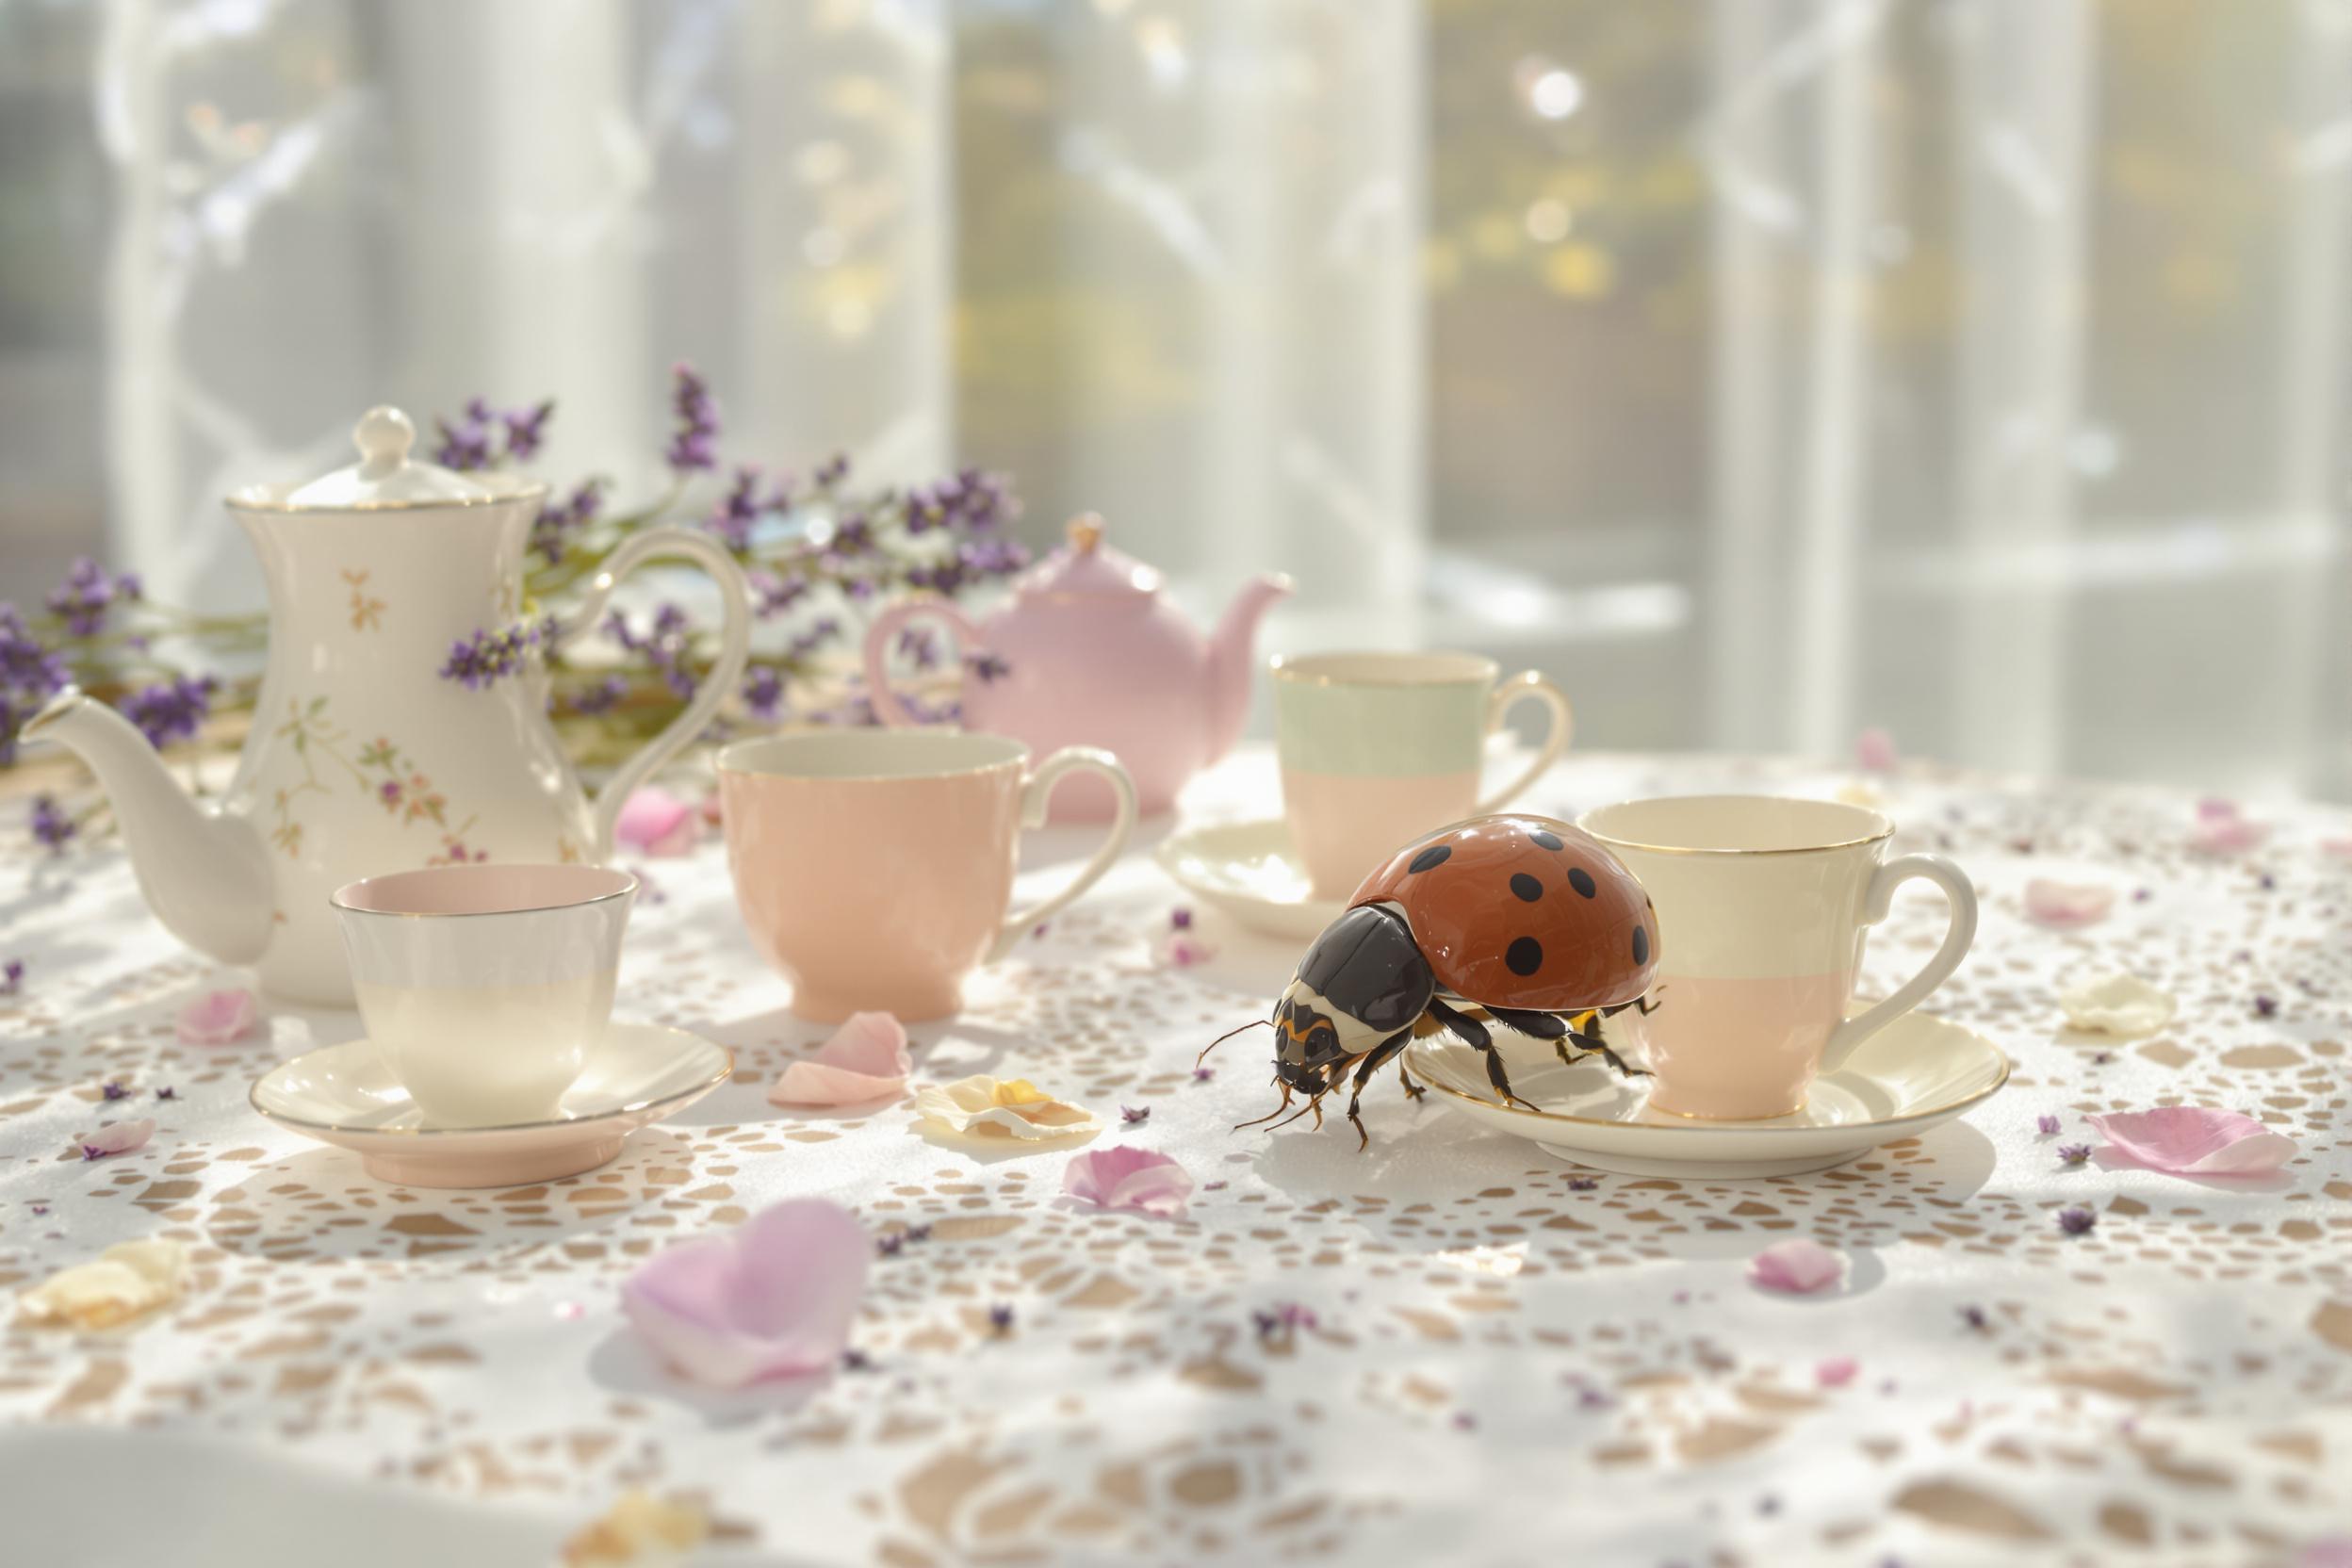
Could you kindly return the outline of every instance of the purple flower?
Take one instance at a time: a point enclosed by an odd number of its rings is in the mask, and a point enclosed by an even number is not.
[[[1149,1119],[1151,1113],[1150,1107],[1132,1107],[1121,1104],[1120,1111],[1122,1123],[1131,1125],[1140,1123]]]
[[[2101,1050],[2095,1053],[2091,1058],[2093,1065],[2102,1066],[2111,1064],[2115,1059],[2113,1051]]]
[[[1183,930],[1189,929],[1193,923],[1192,910],[1185,906],[1176,906],[1170,912],[1169,923],[1172,929]]]
[[[1319,1326],[1318,1318],[1312,1309],[1295,1301],[1283,1301],[1269,1310],[1252,1310],[1252,1323],[1260,1339],[1268,1340],[1279,1334],[1291,1335],[1301,1330],[1313,1331]]]
[[[973,653],[965,655],[964,662],[968,671],[984,683],[990,683],[1010,674],[1010,665],[1000,657],[988,653]]]
[[[750,669],[743,683],[742,695],[746,708],[760,720],[773,722],[778,715],[784,690],[781,675],[774,666],[759,665]]]
[[[61,853],[63,846],[78,833],[78,825],[70,815],[60,810],[55,798],[46,792],[36,796],[32,806],[30,827],[34,840],[55,853]]]
[[[1979,1306],[1971,1304],[1960,1309],[1960,1315],[1968,1328],[1980,1332],[1988,1330],[1989,1320],[1985,1312]]]
[[[545,438],[544,427],[555,405],[553,400],[547,400],[531,408],[506,413],[502,417],[506,432],[506,454],[517,462],[527,462],[535,456]]]
[[[0,996],[15,996],[21,992],[25,967],[22,960],[11,958],[0,964]]]
[[[595,686],[572,698],[571,703],[574,711],[586,715],[601,714],[613,709],[628,693],[628,682],[618,676],[606,676]]]
[[[2036,1125],[2039,1133],[2046,1135],[2060,1133],[2062,1126],[2061,1117],[2050,1114],[2043,1114],[2038,1117]]]
[[[672,369],[675,384],[673,404],[678,422],[673,438],[664,453],[665,461],[679,474],[716,467],[715,440],[721,429],[717,405],[702,378],[688,364],[680,363]]]
[[[2091,1145],[2083,1144],[2060,1145],[2054,1152],[2063,1163],[2069,1165],[2081,1165],[2088,1160],[2092,1152]]]
[[[560,563],[570,536],[585,527],[600,514],[609,482],[600,478],[593,478],[578,485],[563,502],[543,506],[532,525],[530,543],[551,565]]]
[[[127,1097],[129,1091],[118,1081],[109,1080],[101,1086],[102,1100],[108,1102],[118,1101]]]
[[[468,415],[455,425],[437,416],[435,419],[437,442],[433,454],[434,462],[443,466],[463,472],[488,468],[493,461],[489,433],[482,422],[472,417],[472,411],[482,406],[478,398],[468,404]]]
[[[90,557],[76,558],[63,582],[50,592],[45,602],[50,612],[63,620],[70,634],[86,638],[102,629],[106,611],[118,601],[136,602],[142,596],[142,584],[135,574],[112,577]]]
[[[1215,1069],[1204,1066],[1197,1066],[1192,1070],[1192,1077],[1195,1082],[1200,1082],[1204,1083],[1212,1080],[1215,1075]]]
[[[153,684],[130,694],[120,703],[121,710],[158,750],[172,742],[194,738],[210,710],[211,701],[219,684],[210,675],[191,679],[185,676],[173,676],[169,681]]]
[[[717,536],[734,552],[741,556],[749,550],[753,529],[767,507],[757,492],[760,471],[757,466],[738,466],[732,485],[705,523],[706,529]]]
[[[868,1353],[855,1347],[850,1347],[841,1351],[841,1365],[844,1371],[855,1372],[864,1372],[873,1370],[874,1364]]]
[[[2279,1003],[2276,997],[2266,994],[2257,994],[2252,1001],[2256,1017],[2267,1019],[2276,1016],[2278,1010]]]
[[[1581,1176],[1568,1178],[1566,1184],[1569,1191],[1587,1192],[1596,1190],[1600,1184],[1596,1178]]]
[[[166,1086],[155,1090],[155,1098],[160,1101],[173,1101],[177,1099],[176,1090],[173,1086]]]
[[[812,477],[815,484],[822,489],[830,489],[840,484],[847,476],[850,470],[850,461],[846,454],[837,451],[816,469]]]
[[[994,1303],[988,1309],[988,1321],[991,1331],[1000,1336],[1009,1333],[1015,1322],[1015,1310],[1009,1303]]]
[[[439,673],[444,679],[456,680],[469,690],[482,690],[525,668],[535,651],[553,641],[561,629],[552,616],[541,620],[522,622],[496,630],[482,629],[451,645],[451,653]]]
[[[0,600],[0,766],[14,760],[17,731],[23,720],[71,681],[70,671],[61,657],[34,638],[13,604]]]
[[[2097,1222],[2097,1214],[2087,1207],[2072,1206],[2059,1210],[2056,1216],[2057,1224],[2063,1233],[2069,1235],[2081,1235],[2092,1230]]]

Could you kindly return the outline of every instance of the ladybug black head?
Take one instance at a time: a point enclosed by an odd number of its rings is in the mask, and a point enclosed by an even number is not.
[[[1277,1076],[1286,1086],[1314,1095],[1330,1087],[1341,1066],[1412,1025],[1435,994],[1436,982],[1403,920],[1388,908],[1369,905],[1350,909],[1322,932],[1308,951],[1275,1010]]]

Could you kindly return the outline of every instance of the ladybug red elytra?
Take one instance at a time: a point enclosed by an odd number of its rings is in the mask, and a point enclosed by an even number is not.
[[[1566,823],[1529,814],[1496,814],[1459,822],[1409,844],[1364,881],[1344,914],[1315,938],[1267,1021],[1277,1033],[1276,1077],[1283,1098],[1269,1120],[1302,1092],[1320,1124],[1320,1100],[1352,1073],[1348,1119],[1369,1144],[1358,1109],[1362,1090],[1377,1069],[1399,1056],[1413,1036],[1450,1030],[1483,1054],[1491,1083],[1506,1102],[1518,1102],[1486,1023],[1552,1041],[1564,1060],[1597,1052],[1621,1072],[1633,1072],[1603,1040],[1599,1019],[1644,1002],[1660,954],[1655,909],[1638,881],[1600,842]],[[1397,1061],[1400,1081],[1416,1097],[1423,1092]]]

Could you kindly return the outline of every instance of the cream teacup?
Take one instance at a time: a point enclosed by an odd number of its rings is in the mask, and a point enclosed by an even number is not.
[[[1037,922],[1071,903],[1108,870],[1127,842],[1136,814],[1134,784],[1113,756],[1097,748],[1065,747],[1033,765],[1024,743],[1005,737],[948,731],[859,729],[788,735],[730,744],[718,757],[725,831],[737,901],[757,948],[793,983],[792,1010],[804,1018],[831,1022],[861,1010],[887,1010],[910,1022],[958,1011],[963,980],[972,968],[999,958]],[[1115,792],[1115,819],[1093,858],[1052,898],[1009,916],[1021,827],[1042,827],[1054,784],[1075,771],[1101,775]]]
[[[1686,1117],[1730,1119],[1769,1119],[1799,1110],[1817,1073],[1839,1066],[1863,1040],[1917,1005],[1953,972],[1972,943],[1977,915],[1974,889],[1957,865],[1924,853],[1884,858],[1894,825],[1878,812],[1833,802],[1756,796],[1701,796],[1630,801],[1588,811],[1577,825],[1609,847],[1642,884],[1655,904],[1661,952],[1647,1017],[1623,1016],[1657,1082],[1649,1104]],[[1869,926],[1885,918],[1897,885],[1915,876],[1940,885],[1950,905],[1948,934],[1931,960],[1890,996],[1849,1019],[1847,1015]]]
[[[610,1023],[622,939],[638,881],[618,870],[566,864],[466,864],[391,874],[351,882],[331,895],[341,926],[357,1002],[369,1036],[430,1127],[511,1126],[551,1118]]]
[[[1279,657],[1271,662],[1284,811],[1295,846],[1318,899],[1346,898],[1379,861],[1416,836],[1462,818],[1497,809],[1521,792],[1566,749],[1573,721],[1565,694],[1532,670],[1498,681],[1499,667],[1493,660],[1459,652],[1356,652]],[[1483,799],[1479,792],[1485,741],[1522,699],[1539,700],[1550,710],[1549,727],[1542,752],[1515,779]]]

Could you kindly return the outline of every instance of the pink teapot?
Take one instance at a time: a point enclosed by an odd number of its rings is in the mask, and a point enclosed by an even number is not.
[[[1020,738],[1039,757],[1070,744],[1101,746],[1115,753],[1133,777],[1140,813],[1167,811],[1190,776],[1230,750],[1246,720],[1254,669],[1252,646],[1257,623],[1269,604],[1291,592],[1283,575],[1261,576],[1246,586],[1206,637],[1162,592],[1159,572],[1102,545],[1101,519],[1087,514],[1070,524],[1067,543],[1016,580],[1014,600],[977,624],[944,599],[911,599],[877,616],[865,637],[864,667],[874,709],[885,724],[903,727],[924,723],[889,686],[886,658],[906,626],[928,618],[951,627],[967,654],[987,654],[990,662],[966,675],[960,701],[964,727]],[[1076,776],[1054,796],[1054,817],[1065,821],[1105,820],[1113,814],[1112,792],[1098,780]]]

